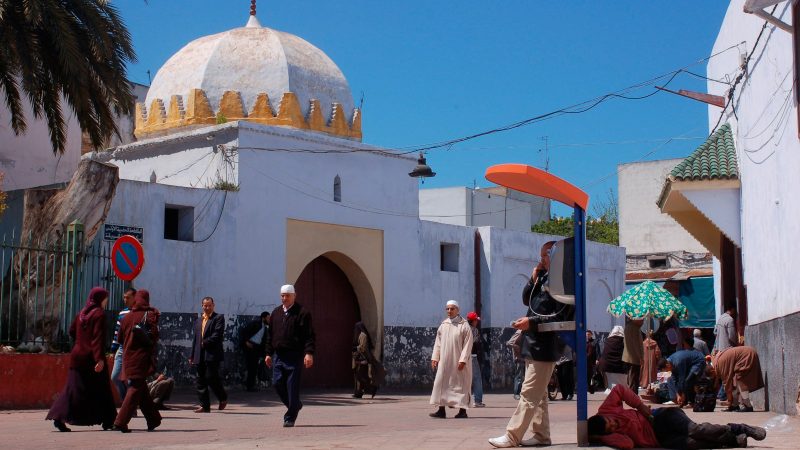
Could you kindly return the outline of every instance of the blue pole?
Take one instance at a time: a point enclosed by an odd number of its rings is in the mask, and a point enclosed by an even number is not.
[[[585,211],[575,204],[574,209],[574,254],[575,276],[575,337],[577,361],[577,433],[579,446],[588,446],[587,409],[588,394],[587,377],[586,342],[586,280],[587,276],[586,265],[586,234]]]

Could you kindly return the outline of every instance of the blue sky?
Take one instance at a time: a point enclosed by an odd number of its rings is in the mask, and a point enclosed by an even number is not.
[[[368,0],[284,2],[258,1],[258,18],[264,26],[296,34],[321,49],[335,61],[348,79],[356,105],[364,95],[363,122],[364,142],[390,148],[413,147],[474,134],[596,98],[686,66],[694,73],[705,75],[705,63],[693,64],[709,55],[729,2],[721,1],[535,1],[411,0],[395,2]],[[666,93],[660,93],[643,100],[609,100],[585,113],[564,115],[513,130],[430,151],[426,157],[438,176],[425,182],[424,187],[490,185],[483,177],[486,168],[496,163],[515,162],[541,167],[545,164],[544,137],[548,140],[549,171],[586,190],[592,199],[604,199],[611,188],[616,191],[616,165],[624,162],[685,157],[698,146],[708,132],[707,105]],[[130,30],[139,61],[129,67],[129,79],[145,84],[171,55],[193,39],[245,25],[248,15],[250,0],[115,0]],[[706,91],[706,81],[683,73],[670,82],[669,88]],[[654,92],[651,86],[628,93],[637,97]],[[557,208],[555,213],[566,214],[566,208]]]

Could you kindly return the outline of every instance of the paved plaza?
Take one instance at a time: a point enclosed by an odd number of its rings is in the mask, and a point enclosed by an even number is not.
[[[130,425],[134,433],[103,432],[100,427],[73,427],[72,433],[58,433],[45,417],[46,410],[0,411],[0,449],[134,448],[201,449],[309,448],[314,449],[341,448],[377,449],[491,449],[486,439],[501,435],[516,403],[510,394],[487,394],[484,398],[487,407],[469,410],[470,419],[432,419],[426,415],[434,409],[428,405],[428,394],[401,392],[379,393],[375,399],[352,399],[348,392],[310,392],[303,396],[304,404],[295,428],[282,428],[283,407],[272,390],[254,393],[234,391],[230,395],[230,403],[224,411],[213,409],[211,414],[194,414],[195,400],[189,389],[177,393],[170,405],[173,409],[163,412],[163,425],[155,432],[147,433],[143,417],[134,418]],[[553,447],[559,449],[576,449],[575,401],[556,401],[549,404]],[[800,419],[791,416],[788,424],[777,430],[770,431],[766,440],[759,442],[748,440],[751,448],[800,449]],[[686,411],[695,421],[721,423],[743,421],[761,426],[776,415],[769,412],[739,413],[695,413]],[[589,397],[589,414],[595,412],[604,397],[600,393]],[[457,411],[450,409],[447,416],[452,416]]]

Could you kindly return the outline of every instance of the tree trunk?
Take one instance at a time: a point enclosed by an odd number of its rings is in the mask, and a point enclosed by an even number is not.
[[[17,329],[24,329],[24,341],[40,339],[49,346],[69,324],[73,317],[65,317],[62,322],[62,312],[71,316],[82,304],[83,299],[68,297],[67,285],[69,276],[68,255],[65,251],[65,237],[68,225],[76,220],[84,224],[84,240],[77,245],[77,251],[81,251],[94,240],[96,233],[104,222],[111,204],[119,179],[117,166],[90,160],[82,160],[68,185],[65,189],[29,190],[25,191],[25,205],[21,236],[21,244],[13,269],[14,282],[17,288],[20,319],[26,322],[17,325]]]

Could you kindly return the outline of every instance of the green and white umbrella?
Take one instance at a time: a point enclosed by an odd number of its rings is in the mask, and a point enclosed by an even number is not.
[[[687,308],[669,292],[651,281],[645,281],[630,289],[610,302],[607,311],[616,317],[625,316],[635,319],[649,317],[667,319],[674,315],[679,319],[685,319],[689,316]]]

